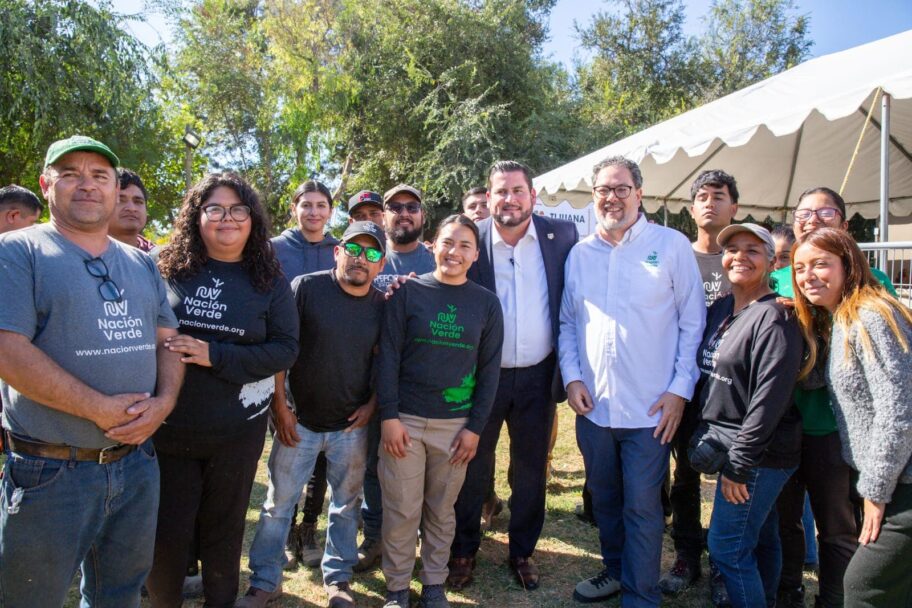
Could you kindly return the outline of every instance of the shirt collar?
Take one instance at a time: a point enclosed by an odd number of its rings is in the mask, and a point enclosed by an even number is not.
[[[534,241],[538,241],[534,218],[530,218],[530,222],[524,235],[520,238],[520,242],[528,238]],[[493,229],[492,240],[492,246],[497,246],[498,244],[502,244],[506,245],[498,229],[494,225]]]
[[[639,213],[636,221],[631,227],[627,229],[618,245],[625,245],[636,239],[645,229],[648,224],[645,214]],[[598,240],[602,243],[612,248],[612,245],[596,230],[595,234]]]

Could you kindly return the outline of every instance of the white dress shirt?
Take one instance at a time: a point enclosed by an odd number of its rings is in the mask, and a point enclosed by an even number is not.
[[[703,333],[706,311],[702,280],[689,242],[683,234],[672,229],[648,223],[642,213],[617,246],[612,246],[596,232],[574,246],[567,259],[560,320],[559,359],[565,385],[582,380],[593,398],[594,409],[585,416],[597,426],[619,428],[655,428],[662,413],[649,416],[648,411],[665,391],[690,400],[699,375],[696,355]]]
[[[496,227],[492,224],[492,258],[497,296],[500,301],[504,318],[504,339],[501,367],[512,368],[533,366],[543,360],[554,350],[546,273],[534,221],[530,221],[525,235],[513,247],[504,242]]]

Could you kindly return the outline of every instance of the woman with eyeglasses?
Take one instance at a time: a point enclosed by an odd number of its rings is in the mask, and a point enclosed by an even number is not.
[[[407,608],[419,525],[422,530],[422,606],[448,607],[444,591],[450,549],[456,526],[454,506],[466,475],[466,464],[474,457],[481,433],[487,421],[498,385],[503,334],[502,310],[495,294],[468,280],[466,274],[478,256],[478,229],[465,215],[451,215],[441,222],[434,244],[435,270],[406,282],[386,304],[380,342],[377,388],[382,438],[378,470],[382,491],[383,511],[382,566],[387,588],[386,608]]]
[[[189,191],[180,210],[170,243],[161,249],[158,264],[167,285],[169,301],[179,321],[181,334],[165,342],[168,348],[181,354],[187,366],[186,378],[174,410],[153,438],[161,466],[161,488],[154,562],[147,584],[153,607],[180,606],[189,548],[197,521],[206,607],[233,607],[238,591],[240,560],[245,518],[254,476],[265,439],[267,413],[272,400],[275,373],[291,367],[298,350],[298,318],[292,295],[269,243],[268,217],[256,192],[239,175],[224,173],[208,175]]]
[[[860,502],[851,485],[851,468],[843,461],[841,440],[824,380],[823,360],[819,360],[806,376],[800,380],[795,390],[795,402],[802,417],[801,455],[798,469],[782,490],[777,505],[783,556],[778,603],[781,608],[796,608],[804,606],[803,566],[806,558],[805,533],[802,522],[806,493],[810,500],[818,536],[818,589],[817,604],[823,608],[843,607],[843,580],[846,569],[857,547],[858,527],[857,518]],[[820,229],[827,228],[838,230],[848,235],[847,209],[843,198],[834,190],[822,186],[809,188],[800,195],[794,212],[792,228],[799,242]],[[781,297],[794,298],[791,264],[770,274],[773,288]],[[872,268],[873,275],[893,294],[893,287],[886,275]]]
[[[792,252],[796,308],[802,329],[814,347],[810,357],[822,360],[845,462],[851,467],[854,487],[863,499],[863,522],[858,540],[860,544],[844,573],[845,607],[912,607],[912,580],[907,569],[912,558],[912,313],[875,279],[862,252],[847,232],[825,227],[806,236]]]

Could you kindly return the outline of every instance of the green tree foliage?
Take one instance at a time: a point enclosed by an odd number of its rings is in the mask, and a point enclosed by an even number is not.
[[[599,13],[589,26],[577,27],[584,47],[594,53],[592,61],[579,67],[578,75],[584,120],[602,128],[605,134],[604,145],[659,122],[773,75],[806,59],[812,43],[808,38],[808,16],[792,16],[795,8],[792,0],[716,0],[705,19],[706,33],[698,37],[686,35],[683,30],[684,6],[682,0],[608,0],[613,10]]]
[[[807,58],[812,42],[808,39],[809,17],[805,15],[793,15],[796,5],[790,0],[716,0],[706,21],[707,29],[700,43],[705,69],[712,74],[709,86],[703,97],[709,100],[745,87],[796,65]]]
[[[157,59],[157,52],[146,48],[122,28],[122,17],[112,12],[107,1],[96,6],[74,0],[0,0],[3,17],[0,21],[0,184],[17,182],[38,192],[38,180],[47,147],[52,141],[78,133],[95,137],[107,143],[120,157],[124,165],[157,177],[148,180],[153,201],[152,215],[159,218],[166,217],[168,203],[180,193],[169,182],[164,160],[171,151],[164,122],[153,94],[156,78],[152,67]]]

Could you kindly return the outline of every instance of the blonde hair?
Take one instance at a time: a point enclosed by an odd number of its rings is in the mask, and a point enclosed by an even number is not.
[[[842,230],[824,227],[805,235],[791,251],[792,275],[795,307],[801,328],[809,347],[809,356],[802,368],[800,377],[805,377],[812,367],[818,355],[817,336],[821,338],[826,349],[830,341],[833,325],[843,328],[845,335],[846,357],[849,353],[849,329],[854,326],[858,328],[862,354],[872,356],[874,351],[870,336],[860,317],[861,310],[866,309],[877,313],[884,319],[904,351],[909,352],[910,346],[897,322],[897,315],[912,326],[912,311],[889,293],[873,275],[864,255],[849,234]],[[832,317],[822,307],[812,304],[805,296],[797,284],[795,277],[794,262],[796,252],[806,244],[837,256],[842,263],[845,278],[839,303]]]

